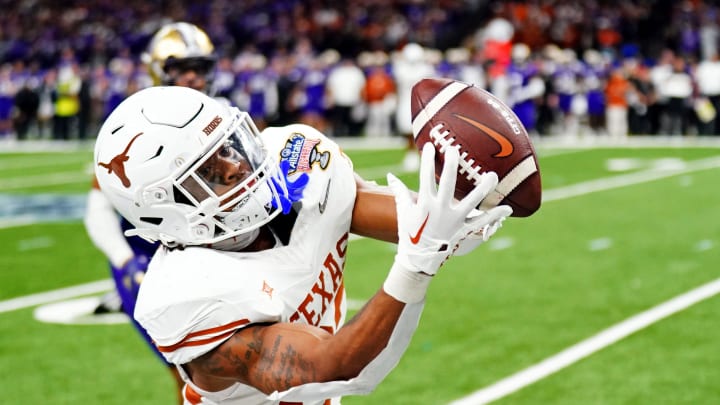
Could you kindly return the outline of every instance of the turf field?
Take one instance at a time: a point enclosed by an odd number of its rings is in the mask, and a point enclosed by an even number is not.
[[[500,404],[715,404],[720,396],[720,328],[716,319],[720,309],[718,278],[720,274],[720,144],[691,145],[653,140],[649,143],[587,147],[537,142],[543,176],[544,200],[541,210],[531,218],[511,218],[493,239],[470,255],[452,259],[431,285],[423,318],[406,356],[375,392],[368,396],[344,398],[344,404],[482,404],[494,400]],[[169,376],[127,323],[91,323],[86,317],[59,324],[36,320],[60,302],[97,297],[110,287],[105,261],[89,242],[80,219],[90,176],[90,147],[45,151],[0,153],[0,367],[3,404],[172,404],[176,396]],[[394,246],[369,240],[353,240],[345,272],[348,295],[353,304],[363,302],[379,287],[391,263]],[[369,150],[346,148],[360,174],[384,184],[385,171],[400,172],[401,149]],[[403,174],[402,179],[415,184],[415,174]]]

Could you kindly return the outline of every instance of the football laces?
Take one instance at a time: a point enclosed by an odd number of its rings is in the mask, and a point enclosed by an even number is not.
[[[456,138],[451,136],[450,130],[444,129],[444,123],[438,123],[430,129],[429,134],[430,138],[440,153],[444,154],[447,148],[454,147],[458,149],[460,153],[459,165],[458,170],[458,174],[463,175],[467,180],[472,181],[475,186],[479,183],[481,178],[480,173],[482,167],[476,163],[474,159],[468,159],[468,153],[462,149],[461,145],[456,142]]]

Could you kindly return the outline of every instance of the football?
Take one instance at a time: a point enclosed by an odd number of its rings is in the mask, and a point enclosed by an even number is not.
[[[441,78],[422,79],[413,86],[411,99],[412,125],[415,143],[420,151],[425,143],[432,142],[436,149],[436,178],[440,176],[443,166],[443,153],[447,147],[458,147],[461,156],[455,192],[455,197],[460,200],[473,189],[480,174],[487,171],[494,171],[498,175],[499,183],[495,190],[488,195],[478,208],[487,209],[503,203],[513,207],[513,217],[527,217],[536,212],[541,204],[541,177],[535,150],[524,126],[510,108],[496,97],[483,89],[456,80]]]

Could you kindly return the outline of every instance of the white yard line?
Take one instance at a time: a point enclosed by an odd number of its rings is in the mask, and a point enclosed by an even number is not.
[[[10,178],[0,180],[0,190],[6,192],[15,189],[25,189],[35,187],[43,187],[56,185],[71,184],[86,183],[89,191],[91,186],[92,176],[85,172],[72,171],[70,172],[60,172],[52,174],[46,174],[34,175]]]
[[[31,225],[37,223],[37,219],[33,218],[29,216],[23,216],[17,217],[5,219],[0,220],[0,229],[10,228]]]
[[[648,310],[631,317],[603,331],[531,366],[454,402],[449,405],[479,405],[486,404],[509,395],[550,375],[612,344],[667,317],[720,293],[720,279],[716,279],[690,291],[675,297]]]
[[[52,158],[36,156],[29,158],[25,156],[11,159],[5,159],[0,162],[0,171],[5,170],[31,169],[42,167],[57,167],[58,165],[71,164],[79,164],[86,165],[92,163],[92,155],[68,155],[64,156],[53,156]]]
[[[3,301],[0,301],[0,313],[8,312],[29,307],[45,304],[51,302],[63,300],[79,296],[93,294],[110,290],[113,286],[113,281],[108,279],[98,281],[74,286],[30,295],[23,296]]]
[[[604,191],[652,181],[683,174],[699,171],[713,169],[720,167],[720,156],[687,162],[684,167],[670,168],[663,170],[655,168],[647,170],[588,181],[554,189],[543,191],[543,202],[558,200],[585,195],[595,192]]]

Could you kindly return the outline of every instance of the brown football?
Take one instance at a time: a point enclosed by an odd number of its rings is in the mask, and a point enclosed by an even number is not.
[[[429,78],[418,81],[413,87],[411,100],[412,122],[415,143],[420,150],[426,142],[432,142],[436,149],[436,177],[442,172],[444,150],[448,147],[458,147],[461,155],[455,194],[459,200],[473,189],[480,173],[493,170],[498,175],[499,183],[495,190],[489,194],[481,204],[479,208],[489,208],[503,203],[513,207],[513,217],[527,217],[536,212],[542,203],[541,178],[536,153],[526,130],[518,118],[508,106],[490,93],[480,88],[459,81],[442,78]]]

